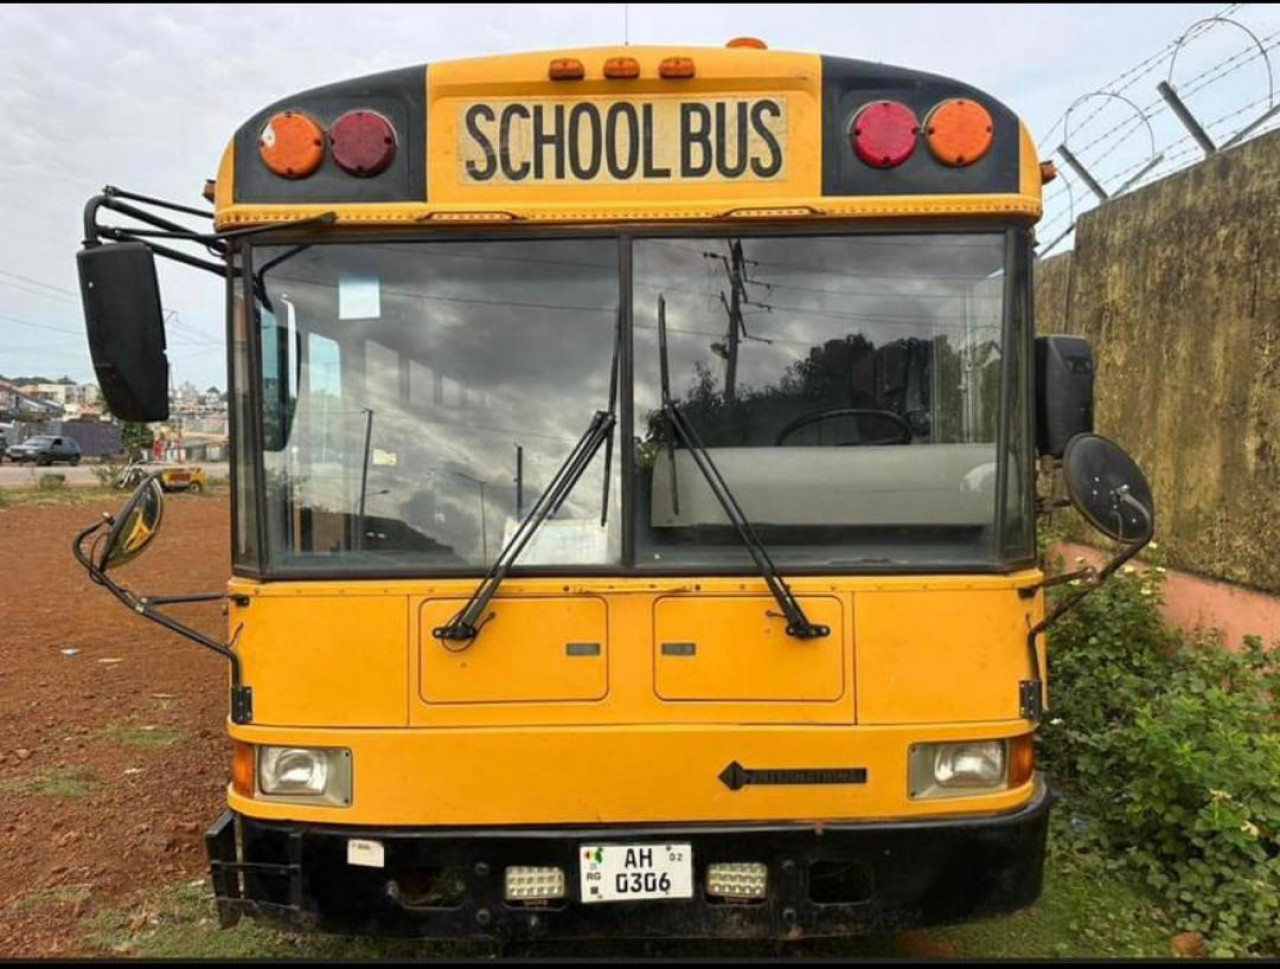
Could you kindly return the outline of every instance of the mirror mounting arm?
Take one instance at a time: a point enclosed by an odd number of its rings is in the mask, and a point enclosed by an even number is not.
[[[1141,539],[1128,545],[1099,571],[1090,566],[1072,573],[1054,577],[1041,584],[1043,588],[1077,579],[1086,584],[1075,594],[1058,603],[1043,619],[1029,630],[1027,640],[1034,679],[1020,684],[1022,715],[1039,724],[1043,710],[1043,678],[1036,642],[1037,637],[1102,584],[1113,574],[1128,562],[1150,542],[1153,532],[1150,512],[1123,489],[1119,495],[1119,499],[1140,512],[1147,523]]]
[[[118,200],[119,192],[108,187],[104,192],[89,199],[84,208],[84,248],[93,248],[102,244],[103,240],[137,242],[147,246],[154,253],[225,278],[227,271],[226,265],[199,258],[143,238],[154,234],[147,230],[100,225],[97,220],[99,209],[106,207],[162,231],[154,233],[162,238],[180,241],[203,243],[202,235],[196,231]],[[221,255],[224,251],[221,246],[211,247],[215,254]],[[138,198],[125,193],[124,198]],[[196,210],[183,210],[192,213]]]
[[[1058,582],[1086,573],[1092,573],[1091,577],[1086,577],[1086,586],[1073,596],[1064,600],[1031,629],[1028,635],[1030,643],[1034,644],[1035,637],[1045,630],[1097,588],[1145,547],[1151,540],[1153,532],[1150,512],[1126,490],[1121,489],[1118,498],[1141,514],[1146,522],[1142,539],[1128,545],[1099,571],[1088,567],[1073,576],[1058,577]]]
[[[303,220],[246,227],[225,232],[201,232],[145,210],[122,199],[127,199],[205,219],[212,219],[212,213],[106,186],[102,193],[89,199],[84,210],[84,247],[89,248],[102,244],[102,240],[139,242],[158,255],[225,277],[229,269],[225,264],[202,259],[150,240],[155,238],[203,245],[217,256],[226,256],[228,241],[279,229],[316,225],[331,225],[337,221],[337,214],[331,211]],[[148,229],[100,225],[96,219],[101,208],[107,208],[152,227]]]
[[[1050,588],[1076,580],[1082,580],[1091,585],[1097,584],[1100,580],[1096,569],[1092,566],[1087,566],[1075,571],[1046,578],[1044,581],[1035,586],[1029,587],[1033,590]]]
[[[223,592],[213,592],[184,595],[170,596],[143,596],[139,601],[148,606],[216,601],[222,599],[228,598],[229,593]]]
[[[226,597],[227,593],[205,593],[177,596],[138,597],[129,590],[116,583],[84,553],[83,542],[100,529],[113,523],[111,516],[105,514],[101,519],[77,534],[72,545],[73,554],[89,574],[92,581],[104,587],[130,610],[220,655],[229,662],[231,669],[231,702],[232,720],[236,723],[249,723],[252,719],[252,689],[243,684],[241,660],[233,648],[239,635],[238,628],[230,643],[222,643],[179,621],[158,611],[154,605],[212,601]]]

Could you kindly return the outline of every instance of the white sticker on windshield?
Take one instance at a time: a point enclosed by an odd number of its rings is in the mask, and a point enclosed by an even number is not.
[[[380,318],[380,281],[374,277],[341,276],[338,284],[339,320]]]
[[[609,562],[608,531],[597,519],[546,519],[535,532],[521,555],[521,562],[546,565],[557,564],[603,564]],[[507,517],[504,531],[504,543],[509,541],[520,523],[516,519]]]

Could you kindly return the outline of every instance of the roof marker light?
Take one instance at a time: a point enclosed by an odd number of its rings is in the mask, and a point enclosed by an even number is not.
[[[325,133],[319,124],[307,116],[295,111],[283,111],[272,116],[261,131],[259,141],[260,156],[269,170],[281,177],[297,179],[304,178],[315,172],[323,161]]]
[[[892,168],[905,162],[915,150],[920,129],[917,118],[910,108],[900,102],[883,100],[870,103],[862,108],[854,118],[850,128],[850,142],[856,154],[864,163],[877,168]]]
[[[330,134],[334,161],[344,172],[359,177],[373,177],[385,171],[395,157],[397,146],[397,134],[391,122],[380,113],[370,110],[353,110],[345,113],[334,122]]]
[[[663,59],[659,66],[659,76],[665,79],[684,79],[693,78],[696,73],[695,65],[692,58],[676,56]]]
[[[993,121],[989,111],[972,99],[954,98],[939,103],[928,115],[925,122],[926,136],[930,150],[937,159],[945,164],[956,167],[967,166],[981,159],[990,148],[993,141]]]
[[[612,79],[634,79],[640,77],[640,66],[638,61],[631,57],[614,57],[606,60],[604,67],[604,77]]]
[[[758,38],[745,36],[731,38],[726,44],[726,48],[737,49],[757,49],[762,50],[767,49],[767,44],[762,40]]]
[[[549,63],[548,76],[550,80],[582,80],[585,75],[585,69],[583,63],[575,58],[556,58]]]

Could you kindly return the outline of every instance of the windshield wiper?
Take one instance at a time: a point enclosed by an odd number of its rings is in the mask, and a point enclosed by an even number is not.
[[[829,625],[811,623],[801,605],[779,574],[768,552],[731,492],[694,428],[671,397],[666,334],[665,298],[659,295],[658,310],[658,329],[662,409],[669,429],[668,450],[674,487],[674,438],[678,438],[685,447],[758,567],[786,622],[786,633],[794,638],[809,639],[830,636]]]
[[[615,329],[608,409],[595,412],[586,430],[562,465],[498,555],[488,572],[466,603],[447,624],[433,628],[432,635],[443,643],[461,641],[470,644],[494,614],[485,615],[486,609],[517,558],[544,521],[559,510],[601,447],[607,443],[605,459],[601,522],[602,527],[606,524],[612,453],[613,432],[616,424],[617,378],[621,332],[621,314],[619,310]]]

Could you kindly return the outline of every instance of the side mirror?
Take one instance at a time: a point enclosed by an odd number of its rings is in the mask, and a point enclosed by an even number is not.
[[[1083,583],[1079,590],[1063,599],[1027,634],[1034,676],[1023,704],[1023,715],[1038,721],[1042,710],[1039,657],[1036,647],[1036,637],[1082,600],[1140,551],[1151,540],[1154,530],[1154,503],[1149,485],[1134,461],[1115,443],[1090,432],[1073,436],[1064,449],[1063,470],[1071,503],[1091,524],[1110,538],[1127,546],[1100,570],[1089,567],[1046,580],[1045,587],[1075,580]]]
[[[148,477],[134,491],[116,518],[100,550],[96,553],[94,565],[99,570],[104,572],[111,568],[124,564],[139,555],[155,536],[160,526],[163,512],[163,492],[156,477]]]
[[[1132,458],[1115,443],[1094,434],[1078,434],[1065,447],[1063,470],[1067,492],[1072,504],[1090,524],[1114,541],[1141,546],[1149,541],[1154,530],[1154,502],[1148,482]]]
[[[90,352],[101,389],[110,412],[123,420],[141,422],[164,420],[169,416],[168,390],[169,370],[165,350],[163,317],[153,253],[142,243],[131,242],[90,245],[76,255]]]
[[[1036,406],[1037,447],[1040,454],[1059,458],[1063,457],[1067,444],[1078,434],[1093,432],[1093,399],[1094,365],[1091,350],[1087,341],[1077,336],[1052,335],[1035,338],[1035,353],[1037,397]]]

